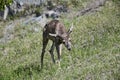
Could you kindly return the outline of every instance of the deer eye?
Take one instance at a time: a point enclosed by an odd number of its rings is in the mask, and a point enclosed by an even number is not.
[[[63,43],[65,43],[65,40],[63,40]]]
[[[70,41],[71,41],[71,38],[67,39]]]

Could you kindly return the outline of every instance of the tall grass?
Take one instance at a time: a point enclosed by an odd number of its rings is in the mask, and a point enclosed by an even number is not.
[[[71,52],[67,51],[64,46],[63,49],[61,59],[61,68],[60,70],[57,64],[53,64],[50,55],[48,51],[50,47],[51,43],[47,46],[46,53],[44,59],[44,67],[42,71],[40,68],[40,55],[42,47],[42,30],[40,27],[36,27],[40,30],[38,32],[34,32],[33,28],[37,26],[35,24],[29,25],[24,25],[18,24],[15,28],[14,37],[15,38],[4,44],[0,44],[1,51],[0,52],[0,80],[52,80],[119,80],[120,78],[120,17],[119,8],[116,4],[111,1],[108,1],[105,6],[101,8],[99,12],[93,13],[76,18],[73,18],[73,20],[70,20],[67,16],[60,20],[66,25],[66,28],[69,28],[70,24],[73,22],[75,27],[73,32],[71,35],[73,47]],[[55,55],[55,56],[57,60],[56,53],[54,51]]]

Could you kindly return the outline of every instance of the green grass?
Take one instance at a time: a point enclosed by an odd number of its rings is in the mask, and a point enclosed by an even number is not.
[[[116,4],[111,1],[108,1],[105,6],[101,8],[100,12],[93,13],[76,18],[71,19],[67,18],[67,16],[61,19],[61,21],[66,25],[67,29],[73,21],[75,27],[74,28],[72,35],[71,33],[72,43],[72,50],[70,53],[64,46],[63,49],[61,59],[61,68],[60,70],[57,64],[53,64],[50,55],[48,51],[50,47],[50,42],[47,47],[46,52],[44,59],[44,67],[42,71],[40,68],[40,55],[42,47],[42,29],[38,26],[35,24],[26,25],[22,25],[18,23],[15,28],[14,35],[14,39],[13,39],[6,43],[0,45],[0,80],[119,80],[120,78],[120,15],[119,8]],[[34,32],[33,27],[37,27],[39,30],[39,32]],[[56,51],[55,53],[54,51],[56,60],[57,58]]]

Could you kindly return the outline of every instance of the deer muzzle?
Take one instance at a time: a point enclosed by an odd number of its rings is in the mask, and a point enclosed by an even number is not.
[[[71,49],[71,43],[69,41],[66,45],[65,43],[66,48],[70,51]]]

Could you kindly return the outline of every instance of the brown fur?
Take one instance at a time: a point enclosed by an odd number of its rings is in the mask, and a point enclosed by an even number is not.
[[[57,55],[58,53],[58,59],[60,63],[61,47],[62,49],[61,45],[64,44],[67,49],[70,50],[71,50],[71,45],[69,37],[69,32],[67,31],[66,30],[63,24],[58,20],[53,20],[51,21],[45,25],[43,33],[43,47],[41,55],[41,67],[43,67],[43,60],[46,46],[47,46],[49,40],[52,40],[53,43],[49,52],[50,52],[51,56],[53,62],[55,63],[53,51],[54,51],[54,47],[56,47]]]

